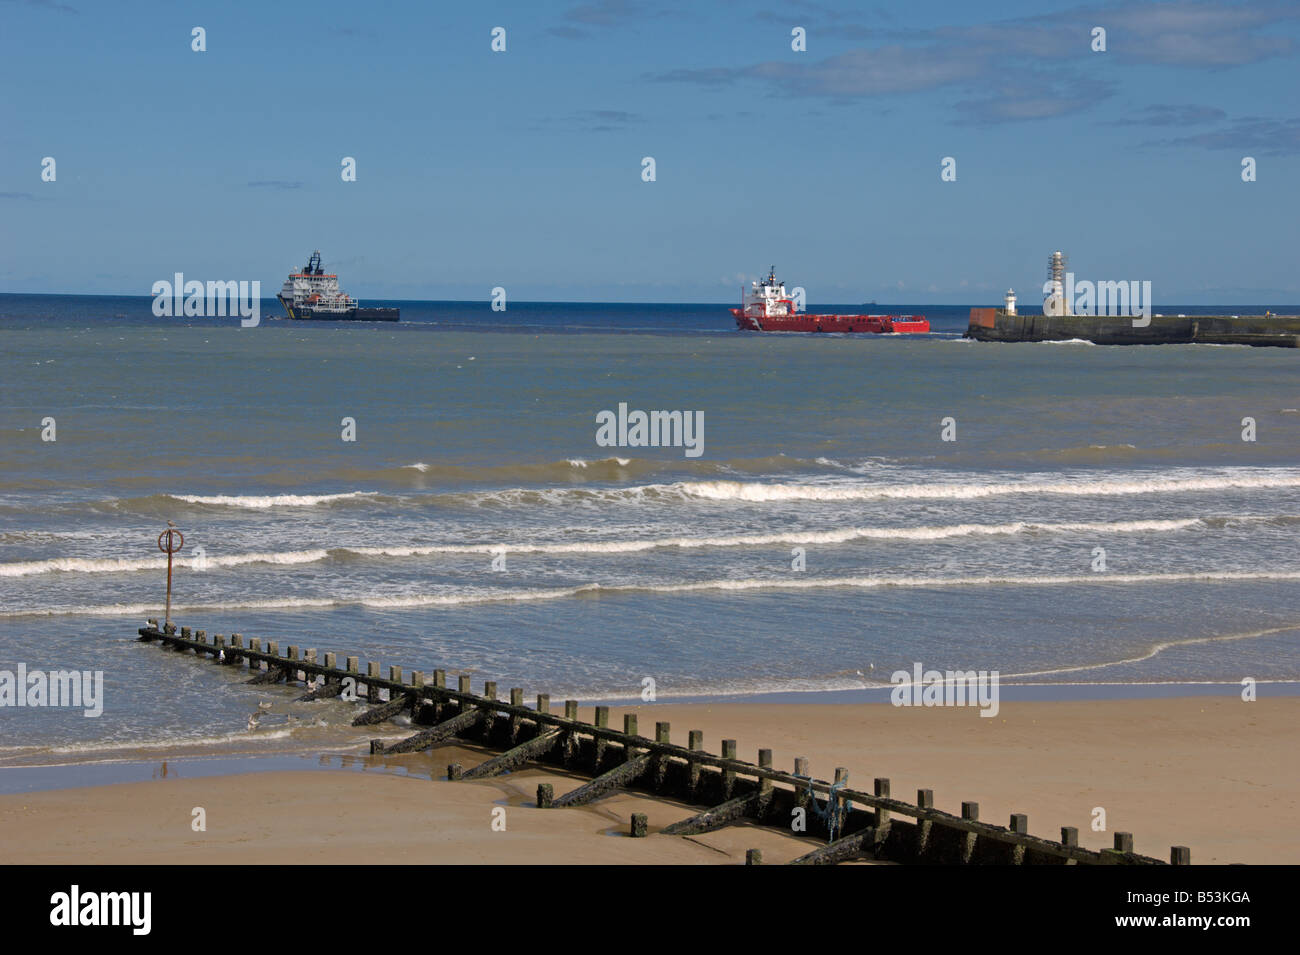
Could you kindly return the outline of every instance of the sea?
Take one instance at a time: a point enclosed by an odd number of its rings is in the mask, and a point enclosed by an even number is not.
[[[174,624],[269,641],[432,672],[588,702],[886,697],[896,670],[997,670],[1004,686],[1127,688],[1141,694],[1254,684],[1261,696],[1300,681],[1300,354],[1288,349],[1197,345],[1098,347],[1083,342],[995,344],[962,339],[969,306],[873,305],[868,311],[928,315],[930,336],[770,335],[737,331],[725,305],[567,303],[377,302],[402,308],[400,323],[288,322],[268,299],[256,328],[230,318],[155,318],[150,297],[0,295],[0,703],[4,670],[102,672],[103,710],[1,706],[0,766],[107,760],[156,752],[299,752],[356,742],[346,707],[290,703],[290,690],[244,684],[248,674],[136,641],[136,629],[164,612],[168,562],[157,541],[170,522],[185,536],[172,571]],[[637,430],[600,425],[641,411],[692,424],[690,439],[666,426],[660,446],[640,446]],[[1275,304],[1164,309],[1188,314],[1298,312]],[[810,311],[862,311],[861,304],[810,305]]]

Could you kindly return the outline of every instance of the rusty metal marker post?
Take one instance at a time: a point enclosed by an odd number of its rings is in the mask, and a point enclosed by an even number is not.
[[[172,586],[172,555],[182,549],[184,545],[184,538],[180,531],[170,527],[159,535],[158,546],[160,550],[167,554],[167,578],[166,605],[164,621],[165,626],[170,626],[170,609]]]

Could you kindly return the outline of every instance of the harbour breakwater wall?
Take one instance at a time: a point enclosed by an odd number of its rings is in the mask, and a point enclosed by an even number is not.
[[[137,632],[139,641],[160,643],[164,649],[210,658],[225,666],[247,666],[255,684],[311,683],[301,701],[346,696],[372,704],[352,721],[354,726],[375,724],[409,713],[415,732],[398,742],[370,741],[371,754],[421,753],[441,744],[463,741],[500,752],[476,766],[449,765],[446,778],[453,781],[493,777],[531,763],[590,779],[556,798],[551,783],[538,785],[536,809],[551,810],[582,805],[619,790],[634,790],[704,808],[653,834],[670,837],[698,834],[745,822],[797,834],[809,849],[791,864],[829,864],[856,859],[928,864],[1105,864],[1162,865],[1164,861],[1135,853],[1132,834],[1114,832],[1114,848],[1097,851],[1078,846],[1078,829],[1063,826],[1059,841],[1029,835],[1027,815],[1014,812],[1005,827],[979,820],[979,803],[964,800],[959,816],[936,809],[932,790],[919,789],[915,803],[892,798],[889,778],[875,777],[871,793],[848,788],[848,770],[837,767],[833,782],[812,777],[807,759],[796,757],[792,773],[774,769],[771,749],[759,749],[757,764],[738,759],[736,740],[722,740],[720,756],[705,751],[702,731],[690,730],[686,747],[672,742],[669,722],[656,722],[653,739],[639,734],[636,714],[624,714],[622,732],[609,727],[609,707],[595,706],[590,720],[580,720],[578,701],[564,700],[563,715],[552,713],[549,695],[538,693],[534,707],[524,706],[522,688],[510,688],[508,702],[498,699],[497,684],[488,680],[481,695],[472,692],[468,675],[459,677],[457,689],[448,688],[443,669],[427,674],[391,665],[385,678],[378,662],[368,662],[363,675],[357,657],[346,657],[341,669],[336,654],[288,646],[282,655],[276,642],[244,641],[241,634],[214,635],[152,620]],[[632,814],[631,836],[651,836],[645,814]],[[1190,864],[1190,848],[1173,846],[1170,864]],[[761,851],[750,849],[747,864],[762,863]]]
[[[1002,308],[972,308],[965,337],[982,341],[1009,342],[1061,341],[1079,339],[1101,344],[1230,344],[1300,348],[1300,316],[1225,316],[1151,316],[1149,326],[1135,327],[1130,316],[1056,316],[1009,314]]]

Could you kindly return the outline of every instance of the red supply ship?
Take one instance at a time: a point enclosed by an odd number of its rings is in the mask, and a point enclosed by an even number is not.
[[[914,315],[811,314],[797,312],[793,300],[787,296],[784,284],[776,282],[774,266],[765,280],[753,282],[751,288],[743,292],[742,307],[730,309],[740,329],[771,332],[929,333],[930,327],[927,317]]]

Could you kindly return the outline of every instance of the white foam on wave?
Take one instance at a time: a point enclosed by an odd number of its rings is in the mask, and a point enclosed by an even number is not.
[[[168,497],[188,503],[194,504],[235,507],[253,509],[264,509],[276,507],[308,507],[340,500],[372,496],[377,492],[359,491],[342,493],[314,495],[216,495],[210,496],[169,494]]]
[[[817,578],[770,578],[724,579],[656,584],[608,585],[589,583],[573,587],[463,590],[432,594],[378,594],[331,598],[298,597],[173,606],[173,613],[191,613],[275,609],[321,609],[349,606],[401,609],[561,599],[589,595],[611,595],[645,593],[673,593],[832,589],[1014,587],[1149,585],[1177,583],[1219,583],[1253,581],[1300,581],[1300,571],[1225,571],[1221,572],[1180,572],[1157,574],[1129,574],[1097,573],[1082,575],[927,577],[878,577],[856,576]],[[2,617],[75,615],[139,617],[160,610],[158,604],[79,606],[2,612]]]
[[[429,469],[429,464],[422,462],[417,462],[402,466],[405,469],[413,469],[423,473]]]
[[[607,554],[634,553],[663,548],[687,549],[814,544],[832,545],[860,540],[928,541],[967,536],[1002,536],[1029,532],[1052,533],[1088,532],[1097,534],[1178,531],[1205,524],[1199,517],[1178,519],[1059,523],[1021,522],[910,527],[856,527],[816,531],[793,531],[780,533],[698,537],[671,537],[634,540],[413,545],[376,547],[354,546],[212,556],[203,559],[175,558],[174,566],[189,569],[234,567],[249,564],[291,565],[318,562],[340,553],[373,558],[403,558],[452,554],[498,554],[502,549],[515,554]],[[142,558],[61,558],[0,564],[0,578],[59,572],[76,573],[124,573],[165,569],[166,557]],[[1233,520],[1262,520],[1242,517]]]
[[[167,565],[166,557],[148,558],[61,558],[0,564],[0,577],[16,577],[55,572],[84,573],[123,573],[164,569]],[[230,567],[253,563],[263,563],[285,565],[309,563],[325,559],[329,553],[325,548],[286,552],[250,553],[201,558],[177,557],[173,559],[174,566],[194,570],[223,567]]]
[[[672,485],[650,485],[661,493],[676,493],[684,497],[716,501],[735,501],[765,503],[795,501],[840,501],[886,499],[936,499],[969,500],[995,496],[1029,494],[1085,496],[1106,496],[1163,493],[1185,493],[1216,490],[1285,488],[1300,487],[1300,473],[1247,474],[1180,478],[1147,477],[1134,479],[1082,479],[1062,481],[1037,481],[912,484],[831,484],[754,483],[731,481],[680,482]],[[646,489],[628,489],[643,493]]]
[[[835,544],[863,540],[937,540],[955,537],[1012,535],[1028,532],[1057,533],[1083,532],[1102,533],[1128,533],[1158,531],[1178,531],[1205,524],[1199,517],[1180,519],[1058,523],[1020,522],[911,527],[856,527],[816,531],[795,531],[778,533],[700,537],[672,537],[629,540],[569,542],[421,545],[397,547],[361,547],[340,549],[363,556],[392,557],[426,556],[443,553],[495,554],[504,549],[510,553],[574,554],[587,553],[631,553],[663,548],[693,549],[698,548],[760,546],[791,544]]]
[[[576,469],[588,469],[593,463],[598,465],[602,464],[613,463],[620,467],[625,467],[630,464],[631,459],[622,457],[610,457],[591,462],[581,458],[573,458],[565,460],[567,464]]]
[[[52,746],[49,753],[63,755],[86,754],[103,752],[145,750],[168,750],[189,747],[218,746],[235,743],[244,744],[252,742],[281,740],[293,736],[296,729],[319,726],[318,721],[308,722],[298,722],[273,729],[234,732],[212,736],[192,738],[177,737],[160,740],[89,742]]]

